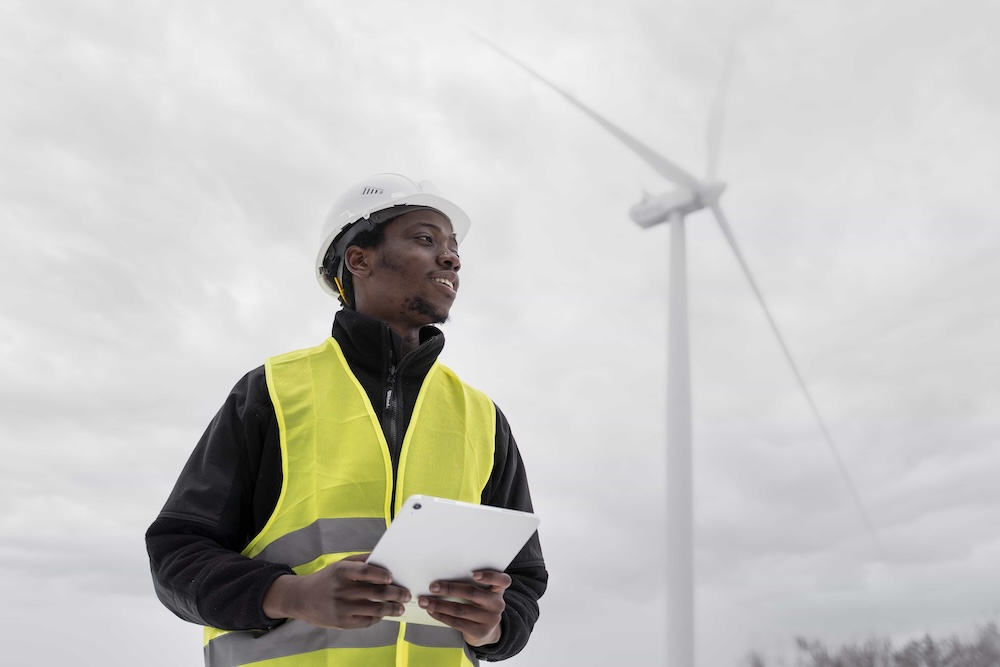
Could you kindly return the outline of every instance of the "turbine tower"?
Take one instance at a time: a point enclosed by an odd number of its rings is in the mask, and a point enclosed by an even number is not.
[[[669,288],[667,410],[667,510],[666,527],[667,667],[694,667],[693,512],[691,433],[691,412],[686,267],[685,217],[706,208],[712,212],[737,260],[787,360],[879,555],[882,551],[878,538],[855,486],[798,368],[746,263],[719,203],[727,184],[716,179],[725,100],[734,49],[728,50],[722,76],[707,127],[707,162],[705,179],[699,180],[606,119],[528,66],[481,36],[476,37],[554,91],[605,129],[676,187],[672,190],[656,196],[646,195],[628,211],[633,221],[645,229],[665,222],[671,225]]]

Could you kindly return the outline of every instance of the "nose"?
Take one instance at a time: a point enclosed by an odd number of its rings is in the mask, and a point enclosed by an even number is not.
[[[444,248],[438,258],[439,263],[448,268],[456,272],[460,270],[461,265],[459,256],[456,251],[446,248]]]

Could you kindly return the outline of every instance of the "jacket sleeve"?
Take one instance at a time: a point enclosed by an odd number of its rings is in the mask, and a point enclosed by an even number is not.
[[[501,621],[501,638],[497,643],[473,648],[478,657],[490,661],[498,661],[514,656],[524,648],[539,617],[538,599],[545,593],[548,579],[537,531],[506,570],[513,580],[504,597],[506,606]],[[525,468],[508,423],[502,412],[497,407],[497,420],[494,469],[482,495],[482,504],[529,512],[533,511]]]
[[[262,367],[242,377],[204,433],[182,471],[162,511],[145,534],[156,595],[172,611],[183,620],[228,630],[266,629],[281,623],[263,616],[262,600],[273,579],[292,572],[287,566],[252,560],[239,553],[253,536],[259,517],[271,514],[281,473],[261,464],[262,454],[266,461],[268,448],[277,448],[277,429]]]

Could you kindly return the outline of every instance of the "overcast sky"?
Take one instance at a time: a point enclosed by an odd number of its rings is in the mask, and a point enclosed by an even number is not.
[[[663,193],[670,185],[584,115],[472,37],[471,29],[490,38],[671,159],[698,175],[705,169],[705,127],[731,35],[737,38],[720,168],[732,228],[812,391],[885,547],[880,557],[756,302],[716,225],[705,212],[688,218],[695,485],[697,648],[700,665],[738,665],[750,649],[778,656],[799,634],[834,643],[871,636],[965,633],[1000,615],[1000,484],[1000,200],[1000,89],[995,76],[1000,3],[990,0],[829,0],[553,2],[18,2],[0,2],[0,417],[0,619],[11,664],[201,664],[200,630],[173,617],[153,596],[142,539],[200,434],[238,378],[269,356],[322,341],[338,306],[315,285],[312,266],[321,220],[339,189],[371,172],[394,171],[432,180],[474,218],[463,252],[463,290],[446,327],[445,363],[492,396],[508,416],[528,467],[552,580],[532,642],[510,665],[655,663],[662,651],[668,228],[640,229],[626,215],[643,191]]]

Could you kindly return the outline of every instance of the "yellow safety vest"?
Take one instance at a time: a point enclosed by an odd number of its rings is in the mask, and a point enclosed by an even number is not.
[[[349,367],[337,342],[332,337],[317,347],[273,357],[265,363],[266,380],[279,428],[283,481],[276,507],[262,530],[242,552],[248,557],[288,564],[299,575],[309,574],[354,553],[370,552],[390,522],[394,482],[392,465],[385,437],[365,391]],[[453,629],[384,620],[369,628],[354,630],[323,629],[292,619],[270,631],[227,631],[205,628],[205,662],[210,667],[334,667],[362,665],[380,667],[467,667],[479,663],[459,633]],[[410,495],[418,493],[477,503],[493,469],[496,419],[494,406],[487,396],[463,383],[451,370],[435,361],[423,381],[402,445],[395,484],[395,512]]]

